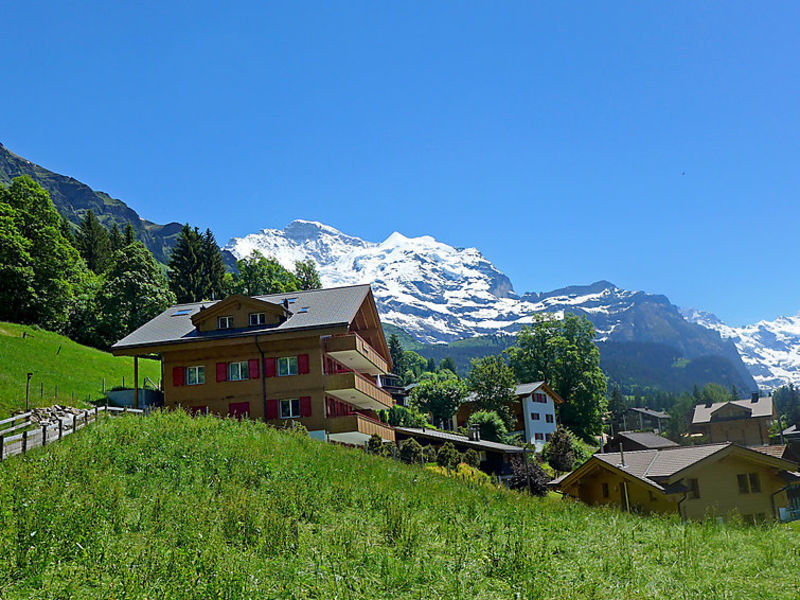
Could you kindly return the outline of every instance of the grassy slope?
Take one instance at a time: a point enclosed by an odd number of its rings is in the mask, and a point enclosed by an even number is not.
[[[56,383],[58,387],[58,403],[70,404],[73,391],[77,400],[84,401],[90,396],[95,400],[102,395],[102,380],[105,376],[107,388],[121,385],[124,375],[127,385],[133,385],[133,358],[123,357],[116,358],[107,353],[78,344],[61,335],[12,323],[0,322],[0,418],[8,416],[13,409],[24,408],[26,372],[34,372],[31,382],[31,402],[33,406],[53,404],[56,400],[54,396]],[[140,386],[145,374],[157,383],[160,376],[160,364],[155,360],[140,360]],[[40,398],[40,385],[44,382],[44,398]],[[29,334],[26,338],[22,337],[23,330]]]
[[[800,550],[796,531],[784,527],[747,528],[710,523],[685,525],[672,518],[644,518],[567,502],[529,498],[512,492],[469,485],[352,450],[269,429],[261,424],[201,417],[196,420],[178,412],[144,418],[128,416],[94,426],[58,444],[0,463],[0,598],[514,598],[517,591],[524,598],[716,598],[779,599],[799,596]]]

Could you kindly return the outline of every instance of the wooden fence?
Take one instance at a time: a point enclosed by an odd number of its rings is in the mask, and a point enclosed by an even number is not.
[[[103,406],[85,410],[77,414],[58,419],[58,424],[44,424],[40,426],[30,420],[32,412],[28,412],[0,421],[0,428],[4,427],[0,432],[0,461],[11,456],[24,453],[31,449],[59,441],[64,437],[97,421],[102,411],[111,416],[128,413],[137,414],[144,414],[144,410]]]

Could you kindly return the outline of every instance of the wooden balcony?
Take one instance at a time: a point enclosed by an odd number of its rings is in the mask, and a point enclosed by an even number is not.
[[[340,363],[352,370],[372,375],[385,374],[389,369],[388,361],[381,355],[367,342],[356,333],[333,336],[327,339],[327,354]]]
[[[354,372],[326,375],[325,390],[327,394],[360,409],[373,410],[389,409],[393,404],[393,400],[390,394],[365,377]]]
[[[377,434],[385,441],[395,441],[395,433],[393,428],[385,424],[373,420],[358,414],[328,418],[326,424],[329,440],[337,442],[358,445],[363,445],[373,434]]]

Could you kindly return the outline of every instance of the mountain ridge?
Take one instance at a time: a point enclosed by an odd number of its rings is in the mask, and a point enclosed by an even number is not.
[[[231,239],[225,248],[240,258],[258,250],[291,268],[295,260],[311,259],[317,262],[324,286],[371,282],[383,321],[403,329],[419,341],[427,344],[446,343],[477,336],[512,335],[524,325],[532,322],[534,313],[547,312],[562,316],[566,311],[585,316],[595,325],[598,342],[641,343],[672,347],[675,359],[694,360],[716,355],[731,365],[721,383],[748,389],[756,385],[732,341],[722,339],[718,332],[687,321],[666,296],[621,289],[605,279],[586,285],[574,285],[547,292],[528,292],[518,295],[514,290],[512,282],[475,248],[455,248],[428,236],[409,238],[396,231],[381,242],[363,240],[316,221],[296,220],[283,229],[262,229],[255,233]],[[625,354],[617,350],[616,357]]]

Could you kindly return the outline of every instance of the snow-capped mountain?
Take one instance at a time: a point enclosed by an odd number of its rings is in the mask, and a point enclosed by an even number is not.
[[[743,360],[759,385],[770,388],[789,382],[800,385],[800,314],[790,317],[780,317],[772,321],[765,320],[741,327],[732,327],[727,325],[718,318],[714,314],[690,308],[681,311],[688,320],[720,333],[723,338],[730,339],[735,343]]]
[[[593,322],[600,342],[666,345],[677,350],[679,356],[690,360],[700,357],[715,356],[729,362],[727,369],[745,389],[754,383],[731,341],[723,340],[717,332],[687,321],[666,297],[622,289],[606,281],[547,292],[516,294],[510,280],[475,248],[455,248],[427,236],[410,238],[396,232],[382,242],[372,242],[348,235],[321,223],[299,220],[282,229],[266,229],[230,241],[225,248],[239,259],[257,250],[280,261],[286,268],[293,268],[295,261],[313,259],[317,264],[324,286],[371,283],[383,321],[400,327],[423,342],[445,342],[478,335],[511,334],[533,319],[534,313],[545,311],[558,314],[568,311],[584,315]],[[639,345],[637,359],[646,364],[646,349]]]

